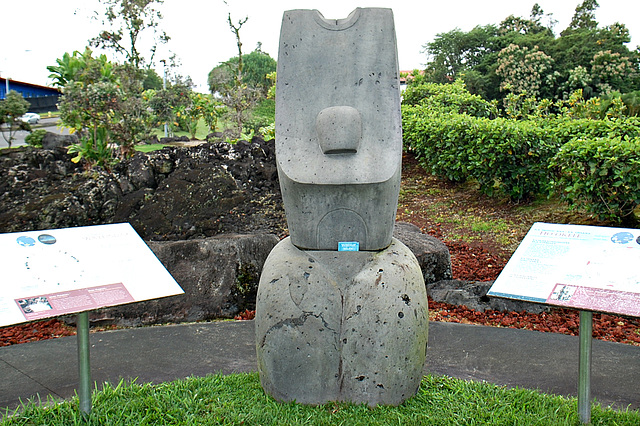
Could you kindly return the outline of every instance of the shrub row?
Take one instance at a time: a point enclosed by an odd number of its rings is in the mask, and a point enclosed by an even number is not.
[[[550,167],[554,174],[555,180],[553,186],[563,199],[573,206],[579,207],[605,220],[622,223],[632,223],[634,210],[640,203],[640,137],[617,136],[612,138],[575,139],[564,144],[550,162]]]
[[[539,118],[534,120],[538,126],[546,128],[561,145],[576,139],[586,140],[589,139],[606,138],[627,137],[635,138],[640,136],[640,117],[633,117],[613,119],[604,119],[598,120],[582,118],[578,119],[564,116],[553,116],[549,118]]]
[[[403,105],[412,106],[422,105],[431,109],[436,109],[444,113],[461,113],[476,117],[485,117],[489,118],[497,116],[498,111],[495,103],[489,102],[477,95],[472,94],[467,91],[462,80],[458,80],[450,84],[439,84],[433,83],[413,84],[409,85],[403,93]]]
[[[539,126],[533,121],[517,121],[501,118],[492,119],[472,117],[465,114],[452,113],[445,115],[435,113],[425,106],[403,106],[403,129],[405,141],[415,153],[423,166],[435,174],[456,181],[477,180],[483,193],[490,195],[506,195],[515,200],[521,200],[548,191],[548,161],[557,151],[559,147],[549,130]]]
[[[416,155],[424,167],[433,173],[454,181],[477,180],[483,193],[490,195],[505,195],[516,201],[542,194],[557,193],[571,205],[582,208],[611,222],[623,222],[632,217],[633,210],[640,202],[640,119],[635,117],[611,120],[576,119],[564,116],[517,121],[512,119],[473,117],[467,114],[450,111],[444,115],[440,109],[423,104],[403,106],[403,129],[405,142]]]

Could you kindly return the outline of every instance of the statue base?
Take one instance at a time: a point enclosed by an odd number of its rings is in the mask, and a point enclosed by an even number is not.
[[[300,250],[287,237],[272,250],[264,265],[258,289],[255,320],[258,368],[262,385],[265,391],[279,401],[317,405],[333,401],[345,401],[375,405],[397,405],[417,393],[423,374],[428,334],[428,306],[426,290],[420,267],[413,253],[402,243],[394,238],[390,246],[382,251],[345,252]]]

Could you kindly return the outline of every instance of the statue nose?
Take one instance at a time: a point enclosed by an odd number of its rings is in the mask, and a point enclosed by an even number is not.
[[[321,110],[316,119],[316,129],[318,136],[320,146],[324,154],[328,155],[333,154],[353,154],[357,153],[362,135],[362,121],[361,116],[358,110],[349,106],[334,106]]]

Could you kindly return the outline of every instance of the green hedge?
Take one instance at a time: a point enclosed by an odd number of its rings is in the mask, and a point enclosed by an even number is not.
[[[557,193],[572,206],[576,206],[596,215],[601,219],[619,223],[634,224],[633,210],[640,204],[640,137],[617,137],[611,138],[575,139],[566,143],[550,161],[550,166],[556,176],[553,185]]]
[[[445,115],[434,112],[423,106],[404,106],[403,111],[403,129],[405,142],[409,144],[424,167],[437,175],[445,177],[453,181],[477,180],[483,193],[490,195],[506,195],[515,200],[519,200],[547,192],[549,179],[547,164],[551,157],[557,152],[558,146],[549,130],[539,126],[533,121],[516,121],[502,118],[492,119],[472,117],[468,115],[452,113]]]
[[[582,118],[578,119],[562,116],[544,119],[540,118],[535,120],[539,126],[546,128],[552,133],[559,143],[563,144],[576,139],[590,139],[605,138],[628,137],[640,137],[640,118],[636,117],[613,119],[606,119],[598,120]]]
[[[519,121],[501,118],[491,120],[452,113],[444,115],[421,106],[404,106],[403,111],[403,123],[404,139],[424,167],[436,175],[458,182],[476,179],[482,192],[488,195],[505,195],[516,201],[535,196],[556,193],[570,205],[596,215],[601,219],[633,226],[635,219],[633,211],[640,202],[640,124],[637,119],[617,120],[581,120],[559,118]]]
[[[451,84],[444,84],[429,83],[409,85],[402,95],[403,98],[402,103],[407,106],[416,106],[420,105],[429,108],[433,110],[437,109],[443,113],[456,113],[465,114],[476,117],[485,117],[489,118],[497,116],[497,109],[496,104],[485,100],[480,96],[469,93],[466,89],[462,80],[458,80]]]
[[[572,206],[582,208],[602,219],[629,225],[635,220],[634,210],[640,203],[640,117],[620,117],[600,119],[577,118],[573,111],[565,108],[557,114],[550,113],[527,115],[527,119],[495,118],[495,105],[469,93],[462,82],[452,84],[442,85],[429,83],[410,86],[403,94],[402,116],[405,146],[412,150],[425,168],[435,174],[457,182],[472,180],[479,182],[482,193],[490,195],[505,195],[516,201],[540,195],[558,194]]]

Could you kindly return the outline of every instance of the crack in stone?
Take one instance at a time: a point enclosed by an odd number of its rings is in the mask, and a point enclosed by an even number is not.
[[[347,321],[360,314],[362,310],[362,306],[361,305],[357,305],[356,308],[356,312],[355,312],[344,319],[344,321]]]
[[[330,327],[326,320],[324,318],[322,314],[314,314],[313,312],[303,311],[303,313],[301,316],[294,318],[288,318],[280,321],[270,327],[264,335],[260,344],[262,348],[265,345],[267,336],[274,331],[281,329],[288,326],[293,327],[299,327],[303,325],[309,317],[312,317],[321,320],[324,328],[336,334],[336,330]]]

